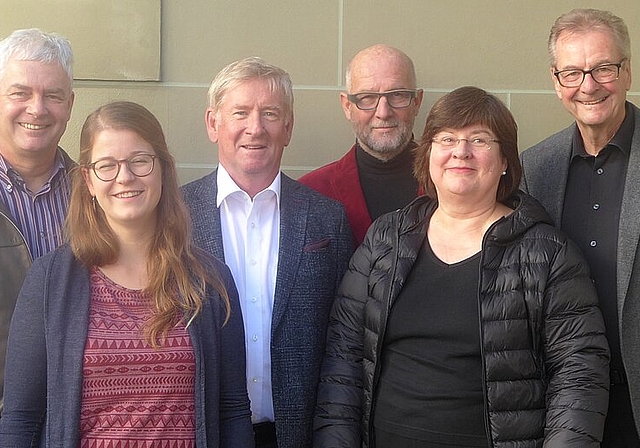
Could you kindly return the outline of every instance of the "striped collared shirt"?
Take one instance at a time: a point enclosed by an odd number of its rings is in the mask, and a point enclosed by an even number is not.
[[[38,192],[32,192],[28,190],[23,179],[0,154],[0,202],[5,206],[14,222],[20,230],[27,243],[33,259],[37,258],[49,252],[59,246],[64,240],[63,230],[64,220],[68,209],[70,192],[70,182],[61,149],[58,149],[57,157],[49,179]]]

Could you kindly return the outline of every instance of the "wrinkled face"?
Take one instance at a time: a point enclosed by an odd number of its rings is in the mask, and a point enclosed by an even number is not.
[[[47,64],[35,61],[9,60],[0,81],[0,151],[9,161],[21,158],[35,157],[54,153],[70,118],[74,97],[67,74],[58,63]]]
[[[601,84],[595,81],[591,75],[586,75],[581,85],[577,87],[564,87],[560,85],[557,78],[552,74],[557,95],[565,107],[574,117],[581,130],[588,128],[601,128],[606,131],[615,131],[621,124],[625,115],[625,107],[626,93],[631,87],[631,70],[629,61],[624,61],[620,70],[618,79],[609,83]],[[622,56],[611,33],[603,31],[593,31],[585,33],[562,33],[557,40],[556,51],[557,56],[556,65],[556,70],[575,69],[588,70],[604,64],[621,62]]]
[[[473,125],[458,129],[444,129],[436,135],[432,144],[430,156],[430,175],[436,189],[439,201],[445,201],[449,198],[464,199],[476,202],[496,200],[497,190],[502,173],[507,167],[507,162],[501,152],[499,142],[493,142],[496,138],[495,134],[488,128],[482,125]],[[446,148],[436,142],[444,138],[454,142],[458,139],[463,139],[450,148]],[[488,142],[488,146],[475,147],[472,143],[475,139],[476,143],[484,141]]]
[[[346,117],[351,123],[357,139],[363,149],[373,156],[385,160],[393,157],[403,150],[412,137],[414,121],[419,109],[423,95],[421,90],[408,107],[399,109],[391,107],[385,97],[381,97],[376,109],[363,111],[357,108],[355,104],[349,101],[345,93],[341,93],[341,103]],[[416,88],[409,68],[398,58],[392,58],[382,63],[376,58],[366,58],[352,66],[350,94],[356,94],[366,92],[384,92],[392,90],[412,90]]]
[[[162,191],[162,170],[160,160],[156,158],[153,164],[153,168],[149,174],[143,177],[135,176],[126,162],[120,162],[120,167],[117,176],[112,181],[103,181],[99,179],[93,169],[83,169],[83,174],[91,195],[95,197],[99,205],[102,209],[110,226],[117,235],[121,229],[148,229],[152,232],[155,228],[156,210]],[[96,135],[92,149],[91,163],[107,161],[111,166],[119,160],[129,159],[133,163],[137,162],[136,155],[145,154],[156,155],[153,147],[136,133],[130,130],[119,130],[106,128]]]
[[[283,93],[271,91],[268,81],[257,79],[243,82],[226,92],[218,111],[208,108],[205,116],[208,134],[211,140],[218,145],[218,155],[219,161],[238,185],[247,192],[257,189],[256,193],[269,186],[279,171],[282,155],[291,138],[293,126],[293,114],[289,111]]]

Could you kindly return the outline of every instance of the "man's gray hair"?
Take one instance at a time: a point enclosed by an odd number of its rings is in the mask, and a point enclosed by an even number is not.
[[[73,53],[69,40],[55,33],[46,33],[36,28],[17,30],[0,42],[0,77],[2,76],[8,62],[12,60],[29,61],[35,61],[43,63],[58,63],[64,70],[68,76],[70,85],[73,83]]]
[[[615,15],[608,11],[593,9],[574,9],[569,12],[558,17],[551,29],[548,41],[548,54],[550,66],[556,69],[557,59],[557,52],[556,47],[558,39],[562,33],[584,33],[594,31],[605,31],[611,33],[614,39],[623,59],[630,59],[631,55],[631,46],[629,33],[626,25],[622,18]]]
[[[208,106],[215,111],[219,109],[227,92],[244,82],[256,79],[267,80],[272,92],[281,92],[284,96],[286,105],[288,109],[286,114],[290,117],[293,112],[293,105],[294,101],[292,81],[287,72],[275,66],[270,64],[258,57],[250,57],[233,62],[222,69],[216,76],[212,82],[208,91]]]

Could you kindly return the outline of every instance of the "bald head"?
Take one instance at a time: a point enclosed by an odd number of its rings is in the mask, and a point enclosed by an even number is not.
[[[382,65],[386,66],[403,73],[410,83],[407,87],[412,89],[416,89],[416,77],[414,65],[411,59],[405,53],[398,49],[384,44],[377,44],[362,50],[356,54],[349,64],[346,71],[346,86],[348,91],[352,93],[353,81],[355,77],[367,76],[367,73],[378,71]]]

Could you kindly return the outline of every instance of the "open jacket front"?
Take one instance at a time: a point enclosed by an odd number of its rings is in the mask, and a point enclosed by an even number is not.
[[[483,239],[478,290],[480,317],[479,321],[486,412],[485,421],[491,447],[568,447],[597,447],[601,438],[608,401],[608,345],[604,335],[604,326],[586,264],[575,246],[560,232],[553,227],[544,209],[528,195],[519,192],[506,203],[515,211],[492,225]],[[381,353],[389,311],[425,242],[429,220],[437,204],[422,196],[403,209],[386,215],[374,222],[363,243],[353,256],[332,310],[314,425],[315,432],[314,447],[357,446],[373,447],[373,417],[376,385],[379,379]]]

